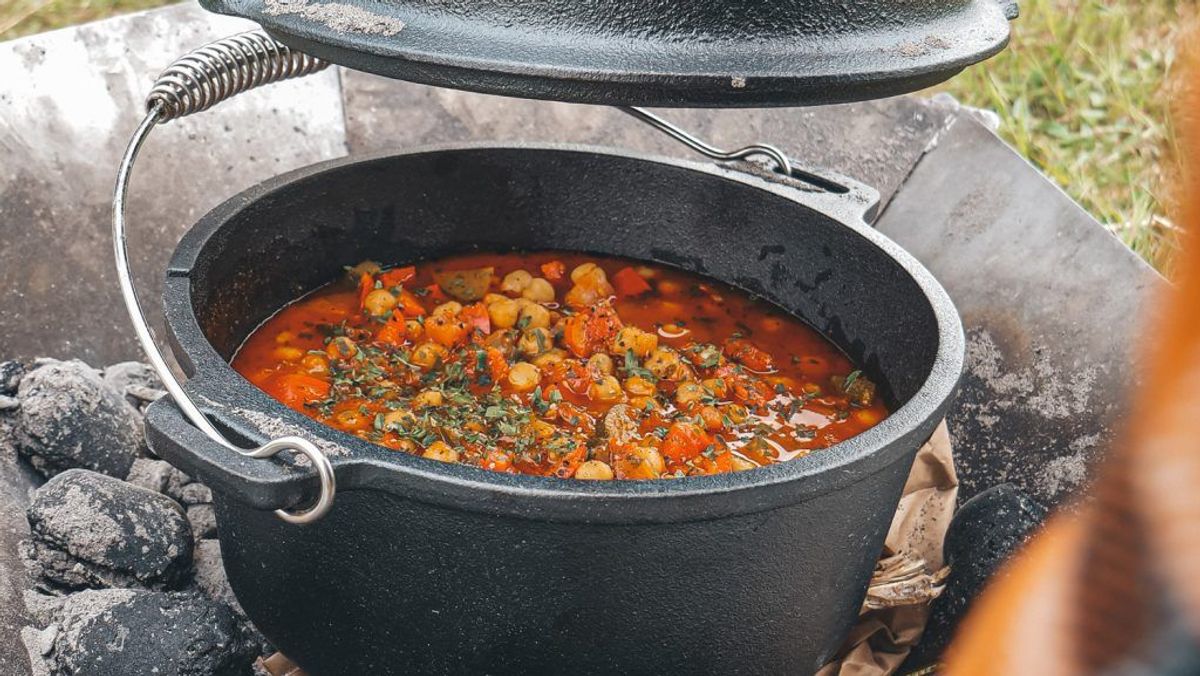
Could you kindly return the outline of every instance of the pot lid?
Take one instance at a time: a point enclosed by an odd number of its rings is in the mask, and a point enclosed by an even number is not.
[[[1016,0],[482,0],[200,0],[208,10],[252,19],[278,40],[294,48],[350,68],[423,84],[520,97],[600,104],[693,107],[735,107],[827,104],[885,97],[929,87],[1002,50],[1009,38],[1008,20],[1017,17]]]

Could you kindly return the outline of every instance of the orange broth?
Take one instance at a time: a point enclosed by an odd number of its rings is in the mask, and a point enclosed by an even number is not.
[[[630,260],[563,252],[469,254],[385,271],[369,262],[354,267],[346,277],[283,308],[250,335],[233,360],[233,367],[258,387],[290,407],[339,430],[401,452],[498,471],[595,480],[666,478],[744,470],[793,459],[859,434],[888,415],[873,386],[837,348],[804,323],[733,288],[685,272]]]

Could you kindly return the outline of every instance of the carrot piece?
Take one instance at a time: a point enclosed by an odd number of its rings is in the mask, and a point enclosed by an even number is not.
[[[407,317],[417,317],[425,314],[425,309],[418,298],[413,294],[406,290],[402,290],[398,298],[398,304],[403,315]]]
[[[330,383],[317,377],[302,373],[287,373],[270,380],[265,388],[267,392],[290,408],[302,412],[305,404],[323,400],[328,397],[331,387]]]
[[[374,289],[374,281],[371,275],[364,273],[360,278],[358,286],[358,300],[359,308],[362,309],[366,296]]]
[[[424,287],[424,296],[433,301],[440,303],[449,300],[449,296],[446,295],[439,285],[435,283]]]
[[[585,358],[590,356],[592,352],[589,345],[587,327],[588,319],[583,313],[567,317],[564,322],[563,340],[568,349],[577,357]]]
[[[379,279],[382,283],[384,288],[390,289],[390,288],[404,284],[412,280],[416,275],[416,269],[412,266],[405,266],[407,267],[395,268],[379,274]]]
[[[631,267],[625,267],[618,271],[613,278],[613,285],[617,293],[623,297],[627,297],[638,296],[651,290],[650,286],[642,276],[635,270]]]
[[[761,372],[774,371],[773,357],[768,353],[760,349],[747,339],[731,339],[725,344],[724,351],[728,357],[755,371]]]
[[[460,319],[466,323],[469,329],[478,331],[486,335],[490,333],[491,329],[490,318],[486,305],[480,302],[465,307],[459,314]]]
[[[690,423],[675,422],[671,425],[660,449],[664,456],[675,462],[683,462],[697,456],[713,443],[713,438],[698,426]]]
[[[551,282],[558,282],[562,280],[566,272],[565,265],[561,260],[554,260],[543,264],[540,267],[544,278]]]

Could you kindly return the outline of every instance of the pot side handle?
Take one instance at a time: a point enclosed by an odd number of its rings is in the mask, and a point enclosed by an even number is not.
[[[278,462],[267,462],[234,452],[215,442],[188,421],[180,409],[166,396],[152,403],[145,413],[145,430],[148,443],[153,453],[189,475],[197,478],[214,490],[232,497],[253,508],[265,510],[287,509],[311,504],[320,491],[318,475],[311,468],[303,472],[287,468]]]

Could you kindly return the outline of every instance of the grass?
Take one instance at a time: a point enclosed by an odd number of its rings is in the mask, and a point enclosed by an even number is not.
[[[1158,269],[1169,275],[1172,253],[1178,245],[1178,233],[1165,214],[1170,210],[1167,187],[1175,170],[1172,130],[1168,124],[1166,86],[1170,81],[1175,54],[1174,38],[1193,15],[1199,0],[1024,0],[1011,47],[998,57],[972,68],[941,88],[967,104],[999,112],[1004,138],[1068,191],[1080,203]],[[170,0],[0,0],[0,40],[164,4]]]
[[[941,88],[967,104],[997,111],[1002,120],[1001,135],[1159,270],[1169,274],[1171,257],[1178,244],[1178,232],[1165,214],[1171,209],[1167,188],[1176,170],[1173,133],[1168,120],[1168,86],[1171,81],[1178,30],[1191,20],[1197,0],[1024,0],[1010,49],[992,60],[972,68]]]

